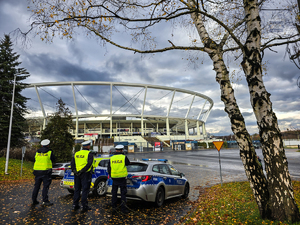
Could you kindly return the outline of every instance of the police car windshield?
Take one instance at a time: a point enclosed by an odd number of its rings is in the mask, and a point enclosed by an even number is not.
[[[142,172],[146,171],[148,166],[147,164],[139,163],[131,163],[131,164],[127,166],[127,171],[130,172]]]

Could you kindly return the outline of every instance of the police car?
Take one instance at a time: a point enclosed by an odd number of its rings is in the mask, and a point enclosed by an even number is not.
[[[184,176],[184,174],[178,171],[170,164],[168,164],[166,159],[144,159],[141,161],[131,161],[131,164],[127,166],[128,175],[127,178],[127,192],[126,197],[127,199],[140,200],[151,202],[154,202],[156,206],[160,207],[164,202],[164,200],[175,197],[180,197],[187,198],[189,194],[189,190],[190,186],[188,180]],[[112,184],[112,180],[110,177],[107,182],[107,195],[111,196]],[[120,188],[118,191],[118,197],[120,197]]]
[[[108,177],[107,166],[109,161],[110,155],[100,155],[94,159],[93,165],[94,169],[94,173],[92,175],[92,180],[90,188],[94,195],[100,197],[100,196],[104,196],[106,193],[107,188],[106,183]],[[66,173],[60,183],[61,187],[66,189],[71,193],[73,194],[75,189],[74,182],[74,175],[73,173],[70,169],[64,172]]]

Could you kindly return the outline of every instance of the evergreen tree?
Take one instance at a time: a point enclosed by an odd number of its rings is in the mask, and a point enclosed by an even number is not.
[[[23,132],[26,127],[26,121],[24,116],[27,112],[26,105],[28,98],[21,95],[21,91],[27,86],[23,83],[21,81],[27,78],[30,74],[23,68],[17,68],[22,63],[18,61],[20,55],[14,52],[12,47],[13,45],[10,39],[9,35],[5,35],[3,39],[0,40],[0,106],[0,133],[1,135],[0,150],[7,147],[9,129],[10,119],[12,100],[14,81],[14,76],[16,76],[15,92],[13,114],[11,134],[11,147],[20,146],[24,144],[24,136]]]
[[[42,132],[41,139],[50,139],[50,147],[55,155],[56,157],[56,162],[63,162],[70,161],[72,157],[72,152],[74,141],[72,136],[68,130],[72,125],[72,117],[71,113],[69,109],[65,107],[65,103],[59,98],[57,105],[56,103],[57,108],[57,112],[52,116],[46,127]]]

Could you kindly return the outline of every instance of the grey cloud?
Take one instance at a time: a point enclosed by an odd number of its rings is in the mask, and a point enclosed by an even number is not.
[[[152,84],[185,89],[199,92],[207,95],[213,99],[215,104],[207,121],[206,128],[211,129],[217,127],[216,134],[225,135],[232,133],[228,116],[224,109],[224,104],[220,99],[220,86],[215,80],[215,74],[211,61],[206,54],[181,51],[173,51],[162,53],[143,55],[120,49],[108,44],[105,48],[99,45],[97,37],[89,39],[84,35],[79,35],[74,41],[56,40],[50,45],[41,42],[36,39],[32,41],[31,47],[25,52],[18,52],[21,56],[22,67],[32,74],[26,81],[32,83],[43,80],[50,81],[111,81]],[[296,86],[296,80],[300,74],[298,69],[284,57],[285,48],[276,48],[277,54],[269,51],[265,53],[264,60],[269,61],[267,75],[263,77],[267,89],[270,94],[274,110],[281,112],[294,112],[300,109],[299,96],[300,89]],[[0,36],[19,27],[25,30],[29,27],[28,19],[30,14],[26,6],[27,1],[13,0],[0,1],[0,21],[4,21],[0,25]],[[109,110],[110,100],[110,90],[104,87],[88,86],[78,86],[79,92],[75,90],[79,109],[83,112],[96,112],[89,103],[98,111]],[[251,107],[249,97],[248,87],[244,77],[235,88],[235,94],[240,108],[245,110],[244,117],[250,132],[257,127],[253,113],[248,111]],[[57,98],[61,98],[74,111],[73,97],[70,88],[59,88],[47,87],[48,94],[41,89],[40,92],[43,103],[48,105],[47,109],[54,109]],[[180,33],[174,33],[174,39],[170,38],[173,29],[168,25],[163,23],[159,28],[165,32],[157,38],[158,46],[165,47],[169,45],[168,38],[176,44],[181,40],[177,38]],[[28,103],[30,107],[39,109],[39,105],[34,88],[30,90],[23,90],[27,97],[33,97]],[[131,105],[128,103],[124,106],[127,100],[121,97],[114,99],[114,111],[123,106],[122,111]],[[149,105],[150,111],[157,111],[163,115],[165,109],[159,104]],[[138,109],[143,100],[140,96],[128,110],[135,111],[134,107]],[[300,123],[295,118],[279,120],[282,125],[293,123]],[[186,60],[190,56],[198,56],[200,60],[194,64]],[[185,109],[179,109],[174,111],[174,115],[184,114]],[[116,40],[122,41],[123,35],[116,35]],[[129,94],[125,96],[129,98],[136,94],[134,90],[132,95]],[[88,103],[84,99],[81,94],[87,99]]]
[[[88,55],[84,52],[78,47],[79,43],[76,41],[71,42],[68,46],[68,49],[71,54],[77,59],[78,63],[82,63],[83,62],[83,58],[86,58],[87,56]]]
[[[82,67],[78,64],[73,64],[62,58],[49,56],[48,54],[44,54],[34,55],[29,54],[25,57],[29,60],[22,65],[31,73],[38,74],[40,76],[44,76],[48,78],[51,77],[55,81],[110,81],[114,80],[110,77],[110,73],[106,71],[98,71],[93,69],[89,69]]]
[[[217,118],[222,117],[228,117],[227,114],[224,110],[217,109],[213,109],[211,112],[209,117]]]
[[[253,112],[245,112],[241,114],[245,117],[248,117],[253,115]]]

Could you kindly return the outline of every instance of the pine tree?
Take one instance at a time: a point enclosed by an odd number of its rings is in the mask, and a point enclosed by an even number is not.
[[[26,121],[24,116],[27,112],[26,105],[28,98],[21,95],[21,91],[26,87],[26,84],[21,82],[23,80],[27,78],[30,74],[23,68],[17,68],[22,63],[18,61],[20,55],[14,52],[12,47],[13,45],[10,39],[9,35],[5,35],[3,39],[0,40],[0,133],[1,135],[0,150],[7,147],[9,129],[11,109],[13,91],[14,81],[14,76],[16,76],[15,92],[13,114],[11,134],[11,140],[10,147],[20,146],[24,144],[24,136],[23,132],[26,127]]]
[[[46,139],[50,139],[50,147],[55,155],[56,157],[56,162],[66,162],[71,160],[72,156],[72,151],[74,143],[74,139],[68,130],[72,125],[72,116],[70,110],[66,107],[64,102],[60,98],[56,104],[57,108],[57,112],[51,117],[46,127],[42,132],[41,140]]]

